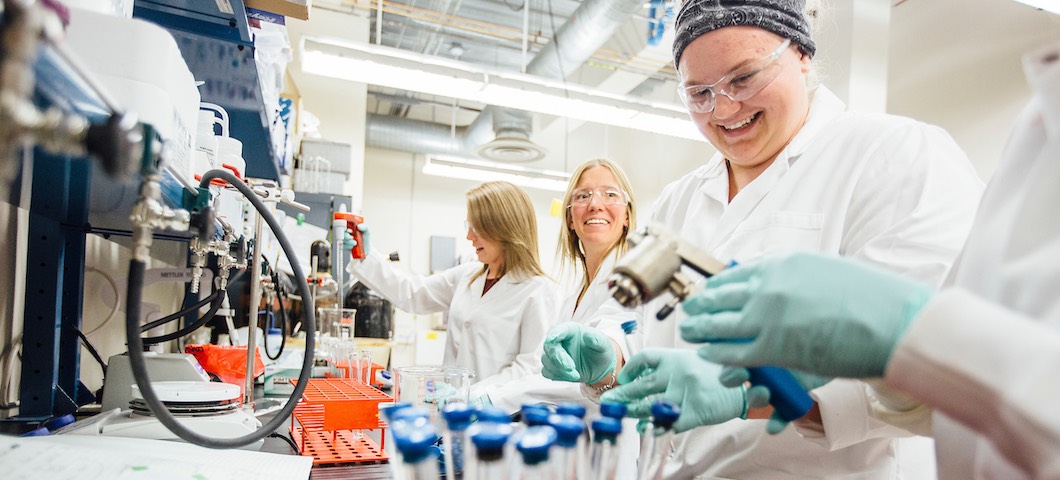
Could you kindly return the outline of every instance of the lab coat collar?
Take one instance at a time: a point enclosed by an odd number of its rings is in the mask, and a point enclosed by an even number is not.
[[[813,90],[809,112],[805,123],[792,140],[778,155],[777,159],[757,178],[742,191],[741,195],[760,191],[760,195],[753,194],[744,196],[760,199],[772,186],[801,156],[810,146],[818,135],[837,117],[845,111],[846,105],[826,87],[822,85]],[[699,174],[702,181],[701,192],[724,205],[728,204],[728,178],[725,157],[718,151]]]

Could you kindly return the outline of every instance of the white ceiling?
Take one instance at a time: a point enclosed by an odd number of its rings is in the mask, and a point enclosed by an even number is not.
[[[1013,117],[1028,96],[1019,61],[1021,54],[1038,45],[1060,40],[1060,17],[1010,0],[898,0],[891,9],[888,49],[887,110],[938,124],[950,131],[969,152],[984,176],[991,172]],[[406,8],[404,15],[384,14],[383,44],[400,42],[401,47],[452,58],[452,42],[459,42],[465,48],[461,60],[515,67],[521,60],[518,41],[497,38],[499,25],[522,29],[522,14],[509,9],[502,0],[405,0],[399,3],[386,1],[387,8]],[[625,74],[621,89],[674,101],[671,65],[649,72],[641,62],[623,67],[619,59],[637,56],[644,47],[647,8],[617,32],[595,57],[567,80],[593,86]],[[407,108],[392,100],[407,93],[370,86],[367,109],[371,113],[450,123],[450,99],[413,95],[421,101]],[[353,15],[374,20],[376,0],[317,0],[311,23],[293,21],[288,25],[295,39],[303,32],[337,34],[342,16]],[[537,29],[541,37],[531,45],[531,55],[547,41],[554,25],[558,30],[580,3],[572,0],[531,0],[531,30]],[[570,129],[558,128],[552,118],[539,117],[535,122],[534,140],[554,152],[570,151]],[[311,77],[298,73],[296,61],[291,70],[303,96],[335,95],[346,87],[339,81]],[[491,34],[479,34],[453,27],[460,18],[493,24]],[[482,106],[461,101],[457,124],[471,123]],[[540,162],[542,168],[556,168],[556,154]],[[422,18],[446,19],[450,26],[431,25]],[[848,0],[822,0],[823,8]],[[374,35],[374,26],[358,35]],[[701,154],[688,161],[701,162]],[[553,16],[546,15],[550,4]]]

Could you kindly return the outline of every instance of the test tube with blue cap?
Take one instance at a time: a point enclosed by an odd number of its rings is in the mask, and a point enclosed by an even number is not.
[[[556,470],[556,478],[563,480],[575,480],[585,478],[584,457],[584,424],[581,418],[566,414],[554,414],[549,417],[549,425],[553,427],[557,434],[556,444],[553,452],[554,458],[551,462]]]
[[[528,426],[539,426],[548,424],[548,418],[551,413],[546,406],[538,405],[524,405],[521,411],[524,423]]]
[[[442,409],[442,416],[447,424],[447,430],[443,435],[444,458],[446,467],[446,474],[456,476],[462,474],[466,464],[465,457],[468,441],[466,433],[471,422],[474,411],[467,405],[462,403],[449,403]]]
[[[424,422],[415,422],[397,421],[394,427],[393,437],[401,457],[400,477],[409,480],[433,480],[439,478],[439,470],[436,455],[437,451],[434,447],[438,437],[432,424],[423,416]]]
[[[380,416],[386,423],[387,425],[383,432],[383,448],[387,458],[392,459],[396,458],[396,449],[393,438],[391,426],[393,422],[395,413],[401,410],[412,407],[411,403],[405,402],[395,402],[391,403],[380,403],[378,407]],[[396,475],[392,468],[392,475]],[[391,463],[392,467],[395,463]]]
[[[483,480],[492,479],[509,478],[509,473],[506,468],[505,461],[505,449],[512,432],[510,425],[506,423],[485,423],[477,427],[471,435],[471,441],[475,448],[475,457],[474,478]]]
[[[517,478],[528,480],[550,480],[556,478],[556,467],[550,460],[550,452],[557,439],[557,431],[549,425],[530,425],[517,442],[517,448],[522,456],[522,467]]]
[[[556,414],[561,415],[571,415],[578,418],[579,420],[584,419],[586,412],[586,406],[577,403],[567,402],[557,404],[556,410]]]
[[[638,469],[638,479],[643,480],[658,479],[662,478],[663,469],[670,454],[671,441],[673,436],[672,428],[681,413],[680,407],[668,400],[658,400],[652,404],[651,409],[652,420],[646,432],[648,438],[643,440]]]
[[[387,418],[390,435],[390,441],[384,445],[390,460],[391,473],[394,479],[401,480],[408,480],[410,472],[404,465],[404,455],[400,450],[398,437],[404,435],[407,440],[412,436],[411,432],[428,428],[434,437],[431,443],[432,448],[437,439],[428,412],[424,409],[411,406],[403,403],[399,403],[388,407],[384,414]]]
[[[621,421],[625,416],[628,410],[628,406],[624,403],[612,402],[601,402],[600,407],[600,415]]]
[[[620,325],[624,333],[624,339],[629,356],[630,359],[639,352],[639,348],[637,348],[638,343],[633,337],[637,328],[637,320],[635,319],[625,321]]]
[[[621,420],[605,416],[594,420],[591,424],[593,436],[590,452],[590,459],[589,478],[595,480],[608,480],[615,477],[617,462],[616,447],[617,439],[622,430]]]

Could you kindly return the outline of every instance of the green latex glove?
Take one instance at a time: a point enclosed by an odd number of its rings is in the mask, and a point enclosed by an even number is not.
[[[451,385],[445,382],[435,381],[428,381],[427,386],[427,394],[425,395],[423,400],[425,403],[443,405],[458,395],[457,389]]]
[[[573,322],[563,322],[550,329],[544,342],[542,358],[542,376],[553,380],[593,384],[601,381],[613,372],[617,364],[617,356],[611,341],[608,337],[596,329]]]
[[[659,394],[681,407],[681,413],[674,425],[674,431],[679,433],[699,426],[717,424],[736,418],[745,418],[749,404],[743,387],[731,388],[722,386],[718,381],[720,366],[703,361],[693,350],[655,348],[644,350],[631,358],[619,373],[618,380],[621,385],[601,395],[601,402],[608,401],[629,404],[628,417],[648,418],[651,406]]]
[[[700,349],[700,355],[707,360],[728,365],[747,366],[774,365],[821,375],[858,378],[882,376],[893,350],[910,323],[933,295],[933,290],[928,286],[883,270],[835,257],[801,253],[774,257],[724,271],[708,280],[705,290],[683,304],[689,316],[680,326],[682,338],[690,342],[713,342]]]
[[[488,394],[482,394],[477,397],[470,402],[471,407],[476,409],[494,406]]]
[[[361,232],[362,241],[365,254],[369,254],[371,245],[370,240],[369,242],[370,234],[369,230],[365,222],[357,225],[358,230]]]
[[[724,367],[719,376],[720,384],[729,387],[743,386],[750,378],[750,373],[746,368],[738,367]],[[803,388],[808,392],[828,383],[832,378],[815,375],[793,370],[788,370]],[[771,394],[770,390],[766,386],[755,385],[748,388],[747,393],[750,404],[755,407],[763,407],[768,404]],[[774,411],[767,424],[767,433],[776,434],[784,430],[789,422],[781,417]]]

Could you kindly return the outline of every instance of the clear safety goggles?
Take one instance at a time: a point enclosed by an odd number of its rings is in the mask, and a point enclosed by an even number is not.
[[[614,188],[602,188],[600,189],[580,189],[573,192],[570,198],[570,206],[585,206],[589,204],[595,195],[604,205],[623,205],[629,202],[628,196],[625,192]]]
[[[691,112],[702,113],[711,113],[715,107],[717,95],[723,95],[735,102],[747,100],[757,94],[772,82],[779,74],[782,69],[782,65],[779,61],[779,57],[790,44],[790,40],[786,39],[778,48],[768,55],[752,62],[731,72],[713,84],[705,85],[679,85],[678,92],[683,103]]]

